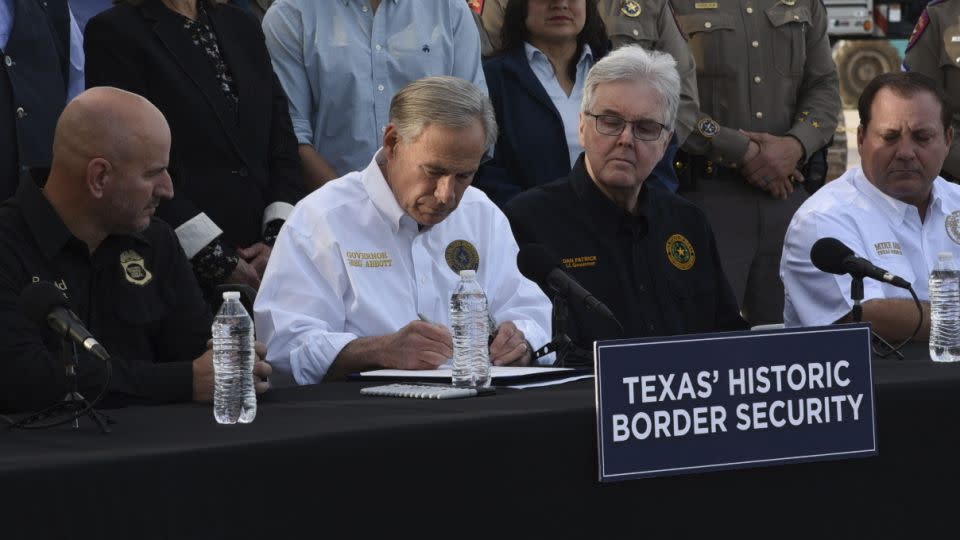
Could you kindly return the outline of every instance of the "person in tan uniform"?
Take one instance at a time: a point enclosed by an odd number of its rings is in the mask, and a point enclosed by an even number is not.
[[[783,290],[778,271],[784,235],[791,216],[807,196],[805,189],[793,189],[805,179],[802,171],[811,158],[829,143],[837,124],[840,102],[837,71],[831,55],[825,8],[820,0],[674,0],[673,5],[696,63],[701,115],[684,148],[699,156],[691,160],[691,173],[697,185],[684,195],[707,213],[716,234],[720,255],[744,315],[751,324],[782,322]]]
[[[695,126],[699,115],[699,107],[697,99],[696,72],[693,58],[687,46],[686,39],[675,18],[668,0],[597,0],[597,6],[613,47],[618,48],[624,45],[638,44],[647,50],[656,50],[668,53],[677,61],[677,69],[681,79],[680,103],[675,131],[678,143],[682,145]],[[500,46],[500,30],[503,24],[503,14],[508,0],[486,0],[479,6],[482,21],[493,49],[497,50]]]
[[[960,133],[960,0],[934,0],[927,7],[920,17],[908,44],[903,66],[905,70],[919,72],[933,79],[946,95],[952,114],[952,124],[955,133]],[[941,170],[941,177],[955,182],[960,182],[960,137],[954,137],[950,150]]]

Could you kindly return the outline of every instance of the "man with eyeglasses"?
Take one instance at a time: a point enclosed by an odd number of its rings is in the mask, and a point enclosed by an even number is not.
[[[673,59],[666,53],[646,51],[637,45],[618,49],[597,63],[586,76],[579,131],[583,152],[568,177],[528,191],[514,198],[504,209],[519,245],[542,244],[559,257],[557,263],[611,309],[623,327],[623,333],[615,324],[592,315],[580,306],[571,304],[566,333],[579,349],[590,351],[594,340],[627,337],[671,335],[743,328],[735,297],[720,264],[711,228],[702,211],[676,195],[647,187],[645,180],[664,153],[670,139],[678,109],[680,81]]]

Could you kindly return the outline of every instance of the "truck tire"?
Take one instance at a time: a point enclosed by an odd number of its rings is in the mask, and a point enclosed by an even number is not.
[[[834,59],[838,69],[840,93],[843,106],[847,108],[856,107],[856,103],[862,91],[869,82],[878,75],[889,72],[899,71],[902,60],[897,50],[886,39],[862,39],[860,40],[842,40],[837,42],[834,48]]]

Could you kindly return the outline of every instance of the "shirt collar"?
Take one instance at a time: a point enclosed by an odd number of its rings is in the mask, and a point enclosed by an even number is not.
[[[543,52],[528,42],[524,42],[524,50],[528,63],[533,63],[537,61],[545,61],[549,63],[549,60]],[[588,44],[584,44],[580,57],[577,63],[578,68],[582,66],[585,61],[589,61],[592,62],[593,58],[592,50]]]
[[[854,185],[857,190],[873,201],[876,205],[888,218],[892,223],[897,224],[902,223],[906,218],[907,212],[915,208],[912,204],[906,203],[888,195],[875,186],[865,175],[862,169],[857,168],[854,177]],[[934,187],[932,192],[928,210],[940,207],[941,202],[941,198],[935,182]]]
[[[572,188],[579,198],[587,212],[592,218],[596,226],[603,232],[612,235],[635,225],[644,225],[648,223],[652,207],[652,197],[645,181],[641,187],[636,214],[630,214],[612,202],[597,186],[586,170],[585,157],[582,153],[574,165],[569,177]]]
[[[38,244],[43,255],[48,259],[52,259],[62,251],[70,241],[74,241],[80,245],[87,246],[73,235],[47,198],[31,179],[27,178],[20,182],[15,197],[21,209],[22,214]],[[115,238],[131,238],[147,245],[151,244],[142,233],[131,233],[122,235],[111,235],[104,239],[101,246]]]
[[[15,197],[21,209],[23,217],[37,242],[44,257],[48,259],[52,259],[63,250],[67,243],[74,237],[48,200],[32,180],[26,178],[20,182]]]
[[[400,206],[383,173],[378,162],[384,151],[382,147],[375,155],[371,162],[362,174],[362,182],[373,204],[389,224],[395,235],[399,231],[401,223],[405,217],[413,221]]]

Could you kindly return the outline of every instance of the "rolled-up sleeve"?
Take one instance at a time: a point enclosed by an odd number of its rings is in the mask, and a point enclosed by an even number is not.
[[[523,276],[517,266],[516,259],[519,249],[514,237],[509,223],[503,213],[495,208],[495,215],[491,222],[491,246],[502,246],[488,255],[491,259],[489,263],[492,271],[488,272],[485,286],[488,297],[490,312],[498,324],[512,320],[535,351],[550,342],[552,305],[549,299],[536,284]],[[539,364],[550,365],[553,361],[553,355],[549,355],[536,360]]]
[[[294,132],[299,143],[314,146],[314,135],[312,121],[314,106],[310,81],[305,67],[304,52],[305,27],[302,13],[295,7],[288,3],[280,3],[273,6],[265,15],[262,25],[266,43],[275,72],[289,101],[289,110]]]
[[[359,336],[345,331],[346,311],[343,300],[343,291],[346,286],[346,271],[340,258],[331,255],[337,252],[334,238],[324,230],[306,230],[294,215],[281,231],[273,250],[254,307],[258,338],[267,345],[267,360],[273,365],[275,385],[319,383],[342,349]]]

